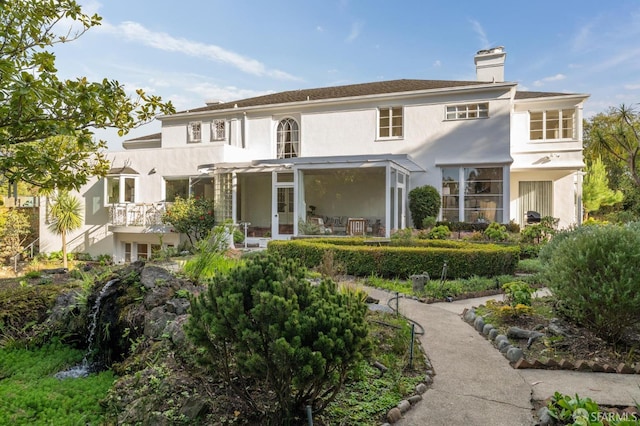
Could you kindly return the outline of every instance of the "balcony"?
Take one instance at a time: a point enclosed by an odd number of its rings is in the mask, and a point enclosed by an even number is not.
[[[133,203],[111,204],[109,207],[109,224],[113,226],[122,227],[149,227],[163,225],[161,219],[169,203],[161,202],[155,203]]]

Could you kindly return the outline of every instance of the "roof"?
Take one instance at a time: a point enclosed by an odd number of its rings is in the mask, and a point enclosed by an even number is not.
[[[138,172],[130,167],[126,166],[122,166],[124,167],[114,167],[109,170],[107,174],[108,175],[135,175],[139,174]]]
[[[156,133],[139,137],[131,139],[126,140],[130,142],[138,141],[142,141],[157,140],[161,139],[161,133],[159,132],[160,133]]]
[[[268,105],[292,103],[313,100],[319,100],[336,99],[371,95],[451,88],[471,86],[485,86],[492,83],[473,81],[424,80],[409,79],[394,80],[368,83],[287,91],[218,104],[211,104],[204,107],[181,111],[182,113],[193,112],[199,112]]]
[[[553,97],[562,96],[575,95],[571,93],[547,92],[523,91],[516,91],[514,100],[531,99],[536,98]]]

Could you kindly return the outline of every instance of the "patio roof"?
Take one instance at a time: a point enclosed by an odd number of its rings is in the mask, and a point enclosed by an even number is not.
[[[251,162],[243,163],[232,163],[206,164],[198,166],[199,173],[227,173],[231,172],[242,173],[264,172],[281,171],[294,168],[303,169],[359,168],[362,167],[382,167],[387,163],[391,163],[409,172],[422,172],[427,171],[415,162],[411,156],[407,154],[379,154],[375,155],[360,155],[338,156],[308,157],[300,157],[281,159],[275,159],[255,160]]]

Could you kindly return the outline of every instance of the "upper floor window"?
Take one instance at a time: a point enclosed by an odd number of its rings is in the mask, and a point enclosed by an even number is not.
[[[530,123],[530,140],[546,140],[569,139],[575,138],[575,109],[566,109],[562,110],[529,111]]]
[[[399,138],[403,137],[403,107],[387,107],[379,109],[379,126],[378,133],[380,138]]]
[[[118,175],[120,176],[108,176],[106,179],[106,194],[105,198],[108,204],[129,203],[136,203],[136,191],[137,177]]]
[[[475,103],[471,104],[452,105],[446,107],[446,119],[449,120],[462,119],[466,119],[487,118],[489,110],[489,103]]]
[[[224,141],[226,138],[226,124],[225,120],[220,119],[212,120],[211,127],[211,141]]]
[[[300,149],[299,128],[298,123],[290,117],[279,122],[277,129],[277,158],[287,158],[298,157]]]
[[[186,140],[190,143],[200,142],[201,140],[201,122],[190,122],[188,125],[188,140]]]

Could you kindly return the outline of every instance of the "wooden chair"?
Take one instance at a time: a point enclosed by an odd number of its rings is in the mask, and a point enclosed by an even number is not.
[[[349,218],[347,222],[347,235],[366,235],[367,220],[363,218]]]

